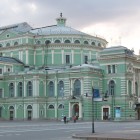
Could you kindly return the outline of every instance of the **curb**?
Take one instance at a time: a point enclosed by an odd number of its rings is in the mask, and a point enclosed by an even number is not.
[[[73,137],[71,138],[76,139],[90,140],[140,140],[138,139],[132,138],[118,137],[113,137],[113,135],[104,136],[104,134],[97,134],[91,135],[91,134],[83,136],[82,135],[84,134],[81,134],[81,137],[80,134],[75,134],[71,136]]]

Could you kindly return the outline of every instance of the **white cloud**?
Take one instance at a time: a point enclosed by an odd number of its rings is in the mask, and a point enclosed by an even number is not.
[[[90,34],[95,35],[95,34],[100,35],[107,39],[110,45],[116,45],[120,44],[125,46],[129,48],[133,48],[137,54],[139,47],[140,43],[139,39],[140,27],[140,10],[139,6],[140,4],[140,0],[134,0],[136,1],[128,0],[115,0],[117,1],[109,0],[85,0],[87,1],[76,0],[76,5],[74,0],[60,0],[62,1],[54,0],[23,0],[3,0],[5,1],[0,0],[0,8],[1,10],[0,15],[1,21],[0,26],[4,26],[6,25],[13,24],[25,21],[35,27],[44,26],[49,25],[56,24],[55,20],[59,15],[60,12],[63,12],[64,17],[68,18],[67,23],[73,28],[78,29]]]

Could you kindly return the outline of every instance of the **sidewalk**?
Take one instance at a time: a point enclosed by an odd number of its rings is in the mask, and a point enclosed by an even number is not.
[[[117,131],[119,132],[107,133],[96,133],[82,134],[84,133],[80,134],[76,134],[71,137],[75,139],[91,140],[140,140],[140,130],[138,131],[130,131],[132,132],[128,131],[121,132]]]

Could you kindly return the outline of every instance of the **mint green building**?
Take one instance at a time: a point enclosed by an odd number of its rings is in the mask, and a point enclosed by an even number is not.
[[[32,28],[28,23],[21,23],[4,27],[0,27],[0,120],[44,120],[42,119],[60,120],[65,115],[71,119],[73,116],[77,116],[81,120],[91,120],[94,114],[94,119],[99,120],[116,119],[114,120],[136,119],[140,119],[139,100],[140,74],[140,57],[134,54],[134,52],[123,46],[118,46],[107,48],[107,41],[103,38],[86,34],[70,27],[66,26],[66,19],[61,14],[59,18],[56,19],[57,24],[55,25],[37,28]],[[92,102],[92,96],[94,96],[94,100]]]

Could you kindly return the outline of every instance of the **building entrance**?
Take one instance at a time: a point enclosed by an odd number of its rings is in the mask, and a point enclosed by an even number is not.
[[[103,108],[103,120],[108,120],[109,118],[109,108]]]
[[[10,120],[13,120],[14,111],[10,111]]]
[[[28,120],[31,120],[32,118],[32,111],[28,110]]]
[[[139,121],[140,119],[140,108],[137,109],[137,114],[138,116],[137,117]]]
[[[27,119],[30,120],[32,119],[32,107],[33,106],[29,105],[27,107]]]
[[[78,120],[79,114],[79,104],[74,104],[73,107],[73,116],[76,116]]]

